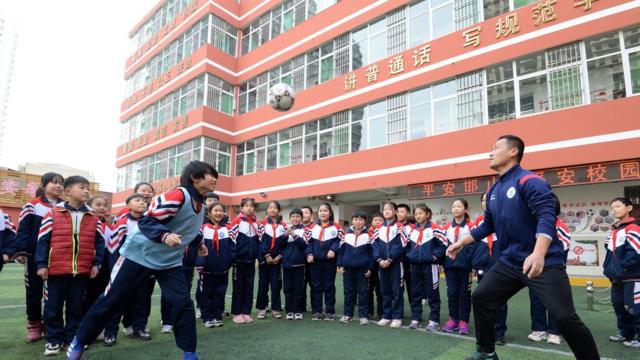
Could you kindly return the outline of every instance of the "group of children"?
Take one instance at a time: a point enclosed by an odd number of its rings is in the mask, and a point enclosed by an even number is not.
[[[283,221],[280,203],[269,201],[263,221],[257,218],[257,202],[249,197],[241,201],[239,215],[229,222],[225,207],[212,192],[203,196],[205,217],[196,239],[182,250],[182,268],[187,284],[192,285],[195,268],[197,275],[196,301],[205,327],[222,327],[229,276],[232,271],[232,322],[239,324],[252,322],[254,278],[258,262],[258,291],[255,304],[258,319],[265,319],[269,310],[275,319],[301,320],[306,309],[307,284],[310,288],[312,320],[334,320],[336,313],[336,273],[343,273],[344,309],[340,322],[349,324],[354,318],[357,304],[359,323],[366,326],[377,313],[377,325],[398,328],[403,325],[405,288],[411,311],[410,329],[418,329],[423,321],[423,304],[430,306],[426,330],[468,334],[471,308],[471,286],[474,273],[479,282],[501,255],[501,244],[494,234],[465,249],[453,260],[445,256],[447,247],[457,242],[485,220],[481,217],[472,222],[466,199],[455,199],[452,204],[453,221],[443,227],[431,221],[432,211],[424,204],[414,206],[413,213],[408,205],[385,202],[381,212],[369,216],[361,211],[354,212],[346,229],[336,222],[331,204],[323,203],[318,207],[316,222],[311,207],[294,208],[289,213],[289,223]],[[155,219],[159,238],[168,245],[174,240],[162,227],[179,210],[172,208],[172,193],[162,194],[153,208],[148,209],[155,194],[152,184],[139,183],[112,224],[106,219],[108,206],[105,197],[90,196],[88,180],[77,175],[64,179],[60,174],[48,173],[42,176],[40,194],[23,206],[17,231],[7,214],[0,210],[0,249],[5,263],[14,259],[25,264],[25,282],[27,303],[28,341],[36,341],[46,334],[45,355],[55,355],[72,342],[82,318],[101,295],[108,293],[123,260],[120,254],[130,234],[138,232],[138,221],[148,215]],[[640,224],[630,216],[632,205],[625,197],[611,201],[612,213],[618,220],[605,244],[607,252],[603,273],[612,281],[611,297],[620,333],[609,339],[640,350]],[[119,323],[123,324],[126,334],[150,340],[147,324],[155,282],[154,275],[146,276],[109,315],[100,337],[108,347],[116,343]],[[532,340],[560,344],[560,339],[553,321],[540,301],[531,295]],[[175,322],[185,321],[171,311],[171,294],[162,293],[161,304],[163,332],[172,332]],[[439,281],[442,268],[447,282],[448,320],[441,326]],[[505,344],[507,306],[506,302],[496,313],[496,344]],[[562,242],[566,258],[570,245],[569,228],[558,218],[556,240]],[[556,215],[560,214],[560,203],[556,196]],[[43,315],[41,301],[44,292],[45,303]],[[281,291],[285,296],[283,313]],[[487,204],[483,193],[481,205]]]

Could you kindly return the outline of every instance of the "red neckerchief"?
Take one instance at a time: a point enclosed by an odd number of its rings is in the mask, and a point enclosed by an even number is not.
[[[418,238],[417,238],[415,247],[413,248],[416,248],[421,245],[423,238],[423,233],[428,223],[425,223],[425,226],[419,226],[419,224],[418,223],[416,227],[420,227]],[[414,228],[415,230],[415,227]]]
[[[216,248],[216,253],[219,253],[219,246],[220,246],[218,229],[219,229],[222,227],[218,225],[214,225],[213,229],[214,231],[212,246],[212,249],[214,244]]]

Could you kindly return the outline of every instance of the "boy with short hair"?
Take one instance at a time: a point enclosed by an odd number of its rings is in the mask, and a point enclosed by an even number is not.
[[[105,241],[101,221],[86,204],[89,197],[89,180],[80,176],[71,176],[63,182],[64,192],[68,200],[51,209],[43,218],[39,233],[35,258],[38,269],[36,273],[46,281],[45,292],[44,322],[47,340],[44,355],[56,355],[60,353],[62,346],[71,342],[82,318],[82,305],[89,278],[96,278],[102,264]]]
[[[343,272],[344,278],[344,316],[339,320],[343,323],[348,323],[352,320],[357,297],[360,325],[369,325],[368,314],[368,278],[374,265],[371,241],[366,224],[366,220],[367,216],[365,212],[358,210],[352,214],[352,225],[345,235],[338,252],[337,267]]]
[[[155,275],[171,308],[171,317],[174,322],[174,334],[177,346],[183,351],[183,360],[196,360],[197,339],[194,308],[182,268],[182,259],[184,250],[188,245],[199,249],[199,255],[207,256],[207,250],[199,235],[204,215],[203,195],[215,189],[218,173],[210,164],[195,160],[184,166],[180,180],[180,186],[154,198],[144,217],[138,223],[138,227],[134,229],[121,249],[121,255],[112,270],[110,284],[86,315],[78,330],[77,334],[67,352],[68,360],[77,360],[81,358],[85,345],[97,336],[108,320],[118,309],[122,302],[132,290],[144,283],[151,275]]]

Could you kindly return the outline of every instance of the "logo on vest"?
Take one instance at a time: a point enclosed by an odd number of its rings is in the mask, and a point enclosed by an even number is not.
[[[510,199],[514,197],[516,192],[515,186],[514,188],[513,186],[509,188],[507,192],[507,197]]]

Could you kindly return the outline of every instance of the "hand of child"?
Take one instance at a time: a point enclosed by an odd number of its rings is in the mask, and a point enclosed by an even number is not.
[[[175,247],[180,245],[182,243],[181,240],[181,235],[171,233],[164,238],[163,242],[167,245],[171,247]]]
[[[314,262],[314,256],[312,255],[308,255],[307,258],[307,262],[311,264],[312,263]]]
[[[202,244],[201,244],[198,250],[198,256],[203,257],[209,256],[208,255],[208,249],[204,243]]]
[[[93,266],[91,270],[90,277],[92,279],[96,278],[98,276],[99,272],[99,268],[97,266]]]
[[[27,259],[27,257],[23,255],[19,255],[15,257],[15,260],[21,264],[25,264]]]
[[[37,270],[37,275],[41,277],[43,280],[47,280],[48,278],[48,268],[41,268]]]
[[[271,257],[267,255],[265,258],[266,265],[267,264],[272,264],[273,261]]]
[[[447,255],[450,259],[455,260],[456,257],[464,247],[465,245],[462,241],[458,241],[447,248],[446,253],[446,257]]]
[[[340,273],[344,273],[345,272],[344,267],[337,267],[337,271]]]
[[[329,259],[333,259],[335,256],[335,252],[333,250],[329,250],[327,254],[327,258]]]
[[[274,259],[273,258],[273,262],[271,263],[275,264],[279,264],[281,259],[281,256],[280,255],[278,256]]]
[[[7,263],[11,260],[9,256],[10,255],[4,254],[3,255],[3,263]]]
[[[369,278],[371,275],[371,270],[369,270],[364,274],[366,278]]]

